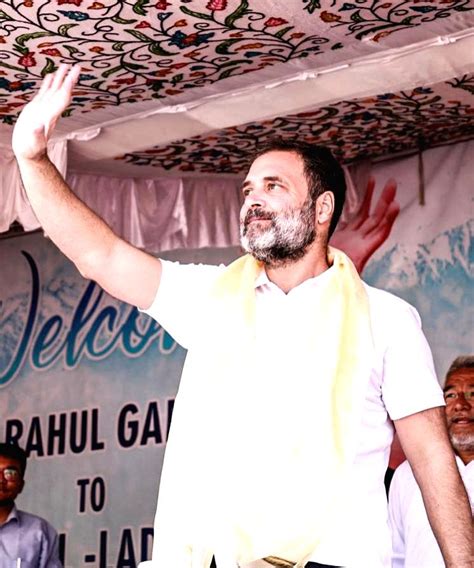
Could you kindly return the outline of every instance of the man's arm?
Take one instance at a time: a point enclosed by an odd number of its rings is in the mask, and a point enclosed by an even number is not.
[[[142,308],[150,307],[156,293],[161,275],[161,261],[134,247],[114,234],[104,221],[75,196],[48,157],[46,151],[48,140],[58,119],[70,103],[73,88],[78,79],[80,70],[62,65],[56,73],[47,75],[37,95],[22,111],[14,130],[12,143],[24,187],[34,211],[45,231],[66,256],[71,259],[84,277],[94,280],[109,293],[122,300]]]
[[[41,547],[41,553],[38,568],[63,568],[59,555],[59,538],[57,532],[51,524],[44,520],[45,525],[42,536]]]
[[[457,467],[453,451],[448,437],[443,407],[436,407],[394,421],[401,444],[421,491],[430,524],[437,540],[448,568],[471,568],[474,564],[474,538],[471,510],[467,495]]]

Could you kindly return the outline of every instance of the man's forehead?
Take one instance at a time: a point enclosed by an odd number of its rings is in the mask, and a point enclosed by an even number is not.
[[[0,465],[1,467],[5,467],[20,468],[20,461],[17,459],[13,457],[8,456],[0,455]]]
[[[251,165],[246,177],[243,185],[258,183],[262,183],[266,180],[271,178],[278,179],[285,185],[296,187],[300,187],[307,192],[308,184],[304,168],[304,161],[297,153],[285,151],[271,151],[257,157]]]
[[[470,388],[474,388],[474,368],[461,368],[456,370],[447,377],[443,391],[445,391],[458,388],[463,389]]]

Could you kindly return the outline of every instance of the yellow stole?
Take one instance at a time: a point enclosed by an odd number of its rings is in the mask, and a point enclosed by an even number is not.
[[[215,331],[202,337],[188,354],[176,402],[161,480],[155,524],[155,537],[152,566],[162,568],[207,568],[215,554],[227,568],[270,556],[289,560],[302,567],[317,547],[334,518],[343,511],[344,491],[356,451],[358,427],[372,364],[373,345],[367,294],[357,272],[348,257],[335,249],[329,249],[330,272],[325,275],[321,288],[306,308],[315,322],[311,337],[306,338],[297,354],[290,357],[277,347],[272,354],[259,352],[256,336],[255,280],[263,267],[250,256],[244,256],[226,268],[203,303],[206,327]],[[269,356],[287,372],[283,381],[266,371]]]

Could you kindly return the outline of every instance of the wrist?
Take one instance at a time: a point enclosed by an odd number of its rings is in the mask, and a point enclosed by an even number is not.
[[[34,155],[26,156],[15,154],[16,161],[20,169],[27,167],[35,166],[35,167],[46,164],[50,161],[48,156],[46,150],[42,152]]]

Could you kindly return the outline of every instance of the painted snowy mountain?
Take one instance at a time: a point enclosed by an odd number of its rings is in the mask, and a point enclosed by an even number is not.
[[[474,222],[472,220],[462,225],[440,234],[430,242],[412,246],[400,244],[385,252],[382,257],[370,262],[364,272],[364,280],[372,285],[389,291],[403,298],[416,307],[422,317],[423,327],[432,348],[439,375],[444,374],[452,360],[459,354],[474,353]]]

